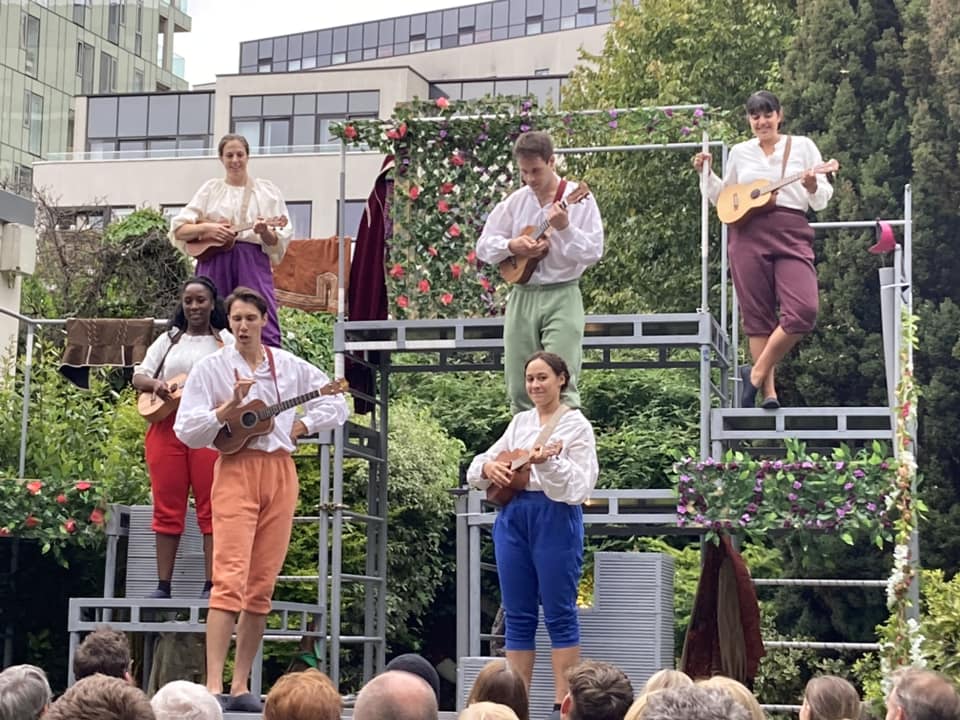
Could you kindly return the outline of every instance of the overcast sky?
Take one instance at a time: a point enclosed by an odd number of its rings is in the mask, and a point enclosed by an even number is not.
[[[361,22],[471,4],[471,0],[310,0],[248,0],[241,3],[234,0],[188,0],[188,11],[193,20],[191,33],[179,33],[175,39],[174,52],[185,58],[187,79],[191,85],[212,82],[217,74],[235,74],[239,72],[239,45],[242,41]]]

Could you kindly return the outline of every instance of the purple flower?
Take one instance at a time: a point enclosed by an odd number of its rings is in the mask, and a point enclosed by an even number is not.
[[[566,115],[563,119],[563,123],[566,125],[570,125],[572,122],[572,118],[570,115]]]
[[[863,471],[859,469],[855,469],[853,472],[853,476],[856,478],[861,479],[865,477],[866,475]]]
[[[685,517],[679,517],[677,520],[677,525],[681,527],[685,526],[687,521]]]
[[[847,514],[847,510],[845,507],[841,507],[836,510],[836,515],[837,513],[838,518],[842,518]]]
[[[409,165],[410,163],[410,159],[408,158],[403,158],[402,163],[404,165]]]
[[[683,126],[680,131],[683,136],[687,136],[691,133],[691,129],[687,126]]]
[[[758,508],[757,504],[753,503],[749,503],[746,509],[748,513],[756,513],[758,509]]]
[[[685,505],[678,505],[677,508],[677,513],[682,515],[687,513],[687,509]]]
[[[854,487],[854,483],[850,482],[848,482],[843,485],[843,489],[847,491],[852,490]]]
[[[441,139],[446,138],[448,134],[447,130],[443,129],[442,128],[439,132],[439,136]]]
[[[529,132],[531,128],[532,127],[526,124],[521,124],[519,129],[521,133]]]
[[[611,120],[608,124],[608,125],[611,129],[615,129],[619,126],[617,120]]]
[[[477,138],[478,143],[486,141],[488,139],[488,135],[485,133],[481,133]]]
[[[792,527],[792,523],[790,519],[785,519],[783,522],[782,527],[785,528],[790,528]]]
[[[699,524],[703,524],[706,520],[705,516],[701,514],[697,514],[694,519],[695,522]]]
[[[792,486],[794,489],[798,490],[802,489],[802,483],[799,481],[794,481],[794,482]]]
[[[609,115],[611,119],[616,119],[618,115],[616,110],[614,109],[609,110]]]
[[[521,109],[525,111],[529,111],[532,107],[532,102],[528,100],[527,100],[522,103]]]
[[[698,118],[703,116],[704,112],[702,108],[699,107],[694,110],[693,116]]]
[[[866,505],[866,509],[870,512],[874,512],[878,509],[876,504],[872,502],[868,502]]]
[[[884,462],[880,464],[880,469],[885,470],[889,469],[889,464],[886,462]]]
[[[685,474],[681,474],[679,477],[679,482],[682,483],[686,483],[691,481],[691,477]]]
[[[734,471],[738,469],[738,465],[736,462],[732,462],[728,464],[728,469],[733,470],[735,470]]]
[[[704,465],[709,467],[710,466],[714,465],[715,463],[714,459],[712,457],[708,456],[708,458],[704,461]]]
[[[845,464],[845,463],[841,461],[842,462],[836,462],[835,465],[835,469],[836,471],[840,471],[844,470]]]
[[[783,467],[783,462],[779,460],[778,460],[773,463],[773,468],[776,470],[781,470]]]
[[[664,110],[664,114],[669,118],[673,118],[673,113],[672,109],[668,109],[670,108]]]
[[[805,461],[801,463],[801,468],[804,469],[812,469],[814,468],[814,464],[810,461]]]
[[[790,502],[795,502],[798,498],[798,496],[794,493],[789,493],[787,497]]]

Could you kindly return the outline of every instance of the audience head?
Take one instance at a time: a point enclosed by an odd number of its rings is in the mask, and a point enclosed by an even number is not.
[[[518,720],[518,716],[513,709],[506,705],[498,703],[486,701],[480,701],[468,705],[458,716],[458,720]]]
[[[587,660],[576,665],[567,672],[569,690],[561,705],[561,716],[566,720],[622,720],[634,700],[633,688],[627,676],[617,667],[609,663]]]
[[[357,695],[353,715],[354,720],[438,720],[438,705],[435,693],[430,685],[420,677],[405,671],[392,670],[375,677],[363,687]]]
[[[939,673],[916,669],[909,669],[894,673],[893,686],[887,698],[887,707],[886,720],[957,720],[960,716],[960,697],[951,682]]]
[[[339,720],[342,706],[340,694],[326,675],[313,667],[305,671],[286,674],[279,678],[268,694],[264,710],[264,720]]]
[[[800,720],[858,720],[860,715],[861,703],[857,690],[846,680],[840,677],[831,675],[825,675],[813,678],[807,683],[804,693],[803,703],[800,712]]]
[[[641,693],[641,696],[645,694],[659,690],[671,688],[687,687],[694,684],[692,679],[686,673],[674,669],[666,668],[655,673],[647,680]]]
[[[639,720],[643,717],[647,702],[650,697],[660,691],[655,689],[654,691],[641,693],[629,708],[624,716],[624,720]]]
[[[643,720],[749,720],[748,712],[729,694],[715,687],[706,687],[701,684],[688,687],[670,688],[650,693],[646,698],[646,705],[643,709],[642,716]]]
[[[419,676],[431,686],[439,702],[440,686],[439,676],[433,665],[424,657],[415,653],[406,653],[393,658],[385,667],[385,671],[403,671]]]
[[[45,672],[34,665],[15,665],[7,668],[0,673],[0,720],[35,720],[43,714],[51,700],[51,691]]]
[[[78,680],[98,673],[130,681],[131,656],[126,634],[105,626],[98,629],[88,635],[78,647],[74,656],[74,674]]]
[[[766,716],[758,701],[751,691],[738,681],[725,676],[716,675],[699,683],[703,687],[717,689],[727,693],[731,698],[747,712],[749,720],[766,720]]]
[[[467,701],[468,705],[483,702],[495,703],[507,706],[513,710],[519,720],[529,720],[529,709],[527,688],[523,678],[515,671],[511,667],[506,660],[498,659],[490,662],[480,671],[475,680]]]
[[[143,692],[122,679],[101,674],[95,674],[79,681],[54,703],[50,707],[43,720],[155,720],[155,715],[149,701]]]
[[[186,681],[179,680],[167,683],[154,695],[150,702],[157,720],[222,720],[223,716],[220,704],[207,688],[201,685]]]

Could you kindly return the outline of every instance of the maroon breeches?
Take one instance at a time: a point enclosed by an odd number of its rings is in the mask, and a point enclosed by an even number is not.
[[[773,211],[753,216],[741,224],[729,227],[729,257],[732,276],[742,314],[744,331],[749,336],[769,336],[778,325],[788,334],[807,334],[814,328],[818,309],[818,288],[813,249],[814,232],[801,211],[778,207]]]

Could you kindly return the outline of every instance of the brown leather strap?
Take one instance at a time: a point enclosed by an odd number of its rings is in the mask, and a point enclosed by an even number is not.
[[[790,154],[792,142],[792,136],[787,135],[786,138],[786,143],[783,157],[781,175],[782,180],[785,176],[787,165]]]
[[[185,331],[181,330],[176,335],[171,337],[170,344],[163,355],[157,369],[153,375],[153,379],[158,379],[162,371],[167,358],[174,345],[178,343]],[[170,331],[168,329],[167,334],[169,335]]]
[[[554,203],[560,202],[563,199],[565,190],[567,183],[566,179],[561,179],[558,186],[554,199]]]
[[[268,360],[269,367],[274,383],[278,403],[282,402],[278,385],[275,363],[273,354],[269,346],[264,345],[263,347]]]

